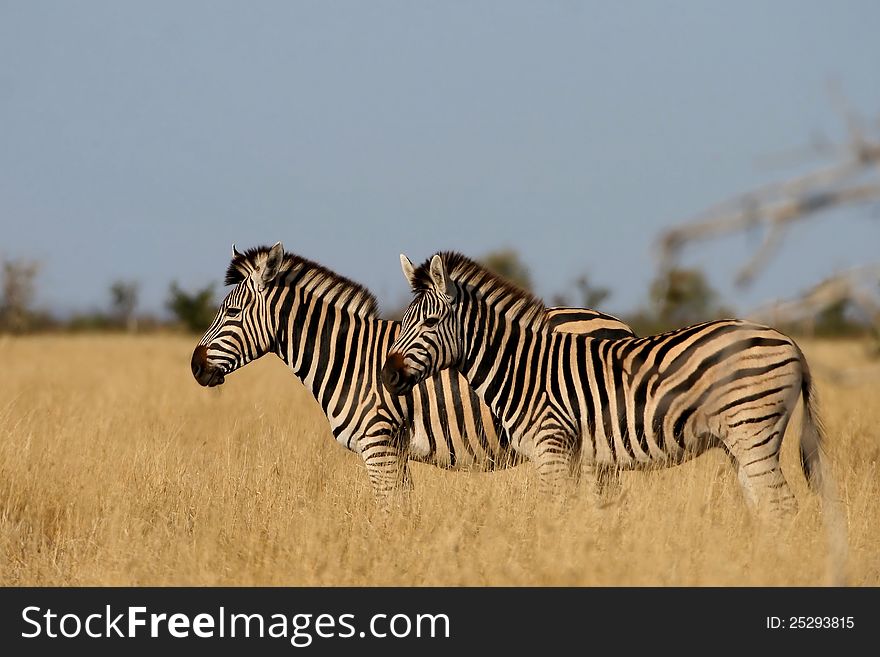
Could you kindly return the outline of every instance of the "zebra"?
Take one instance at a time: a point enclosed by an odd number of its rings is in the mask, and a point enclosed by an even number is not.
[[[403,317],[403,327],[389,351],[382,373],[384,386],[396,394],[405,394],[423,380],[451,367],[459,371],[508,431],[513,449],[535,463],[542,488],[557,490],[566,477],[588,463],[611,472],[673,466],[719,446],[735,468],[748,506],[773,520],[789,517],[798,509],[796,500],[780,468],[779,455],[784,433],[799,396],[805,404],[800,449],[802,469],[814,492],[831,477],[822,460],[823,431],[817,414],[816,399],[808,366],[802,351],[790,338],[769,327],[734,319],[706,322],[654,336],[612,339],[550,332],[544,303],[457,252],[440,252],[417,268],[402,254],[401,265],[414,296]]]
[[[346,448],[362,455],[373,489],[380,500],[387,502],[392,490],[411,488],[407,458],[454,470],[498,470],[521,463],[521,457],[511,449],[509,439],[500,424],[456,372],[444,372],[425,381],[404,396],[389,394],[379,378],[386,351],[400,331],[400,322],[378,318],[376,299],[366,288],[304,257],[285,252],[280,242],[271,247],[257,247],[240,254],[234,247],[224,283],[234,286],[222,303],[213,321],[194,350],[191,360],[192,374],[201,386],[220,386],[231,372],[268,353],[274,353],[289,367],[315,397],[327,417],[336,440]],[[615,318],[590,309],[560,308],[548,312],[555,330],[572,330],[610,337],[633,336],[631,329]]]

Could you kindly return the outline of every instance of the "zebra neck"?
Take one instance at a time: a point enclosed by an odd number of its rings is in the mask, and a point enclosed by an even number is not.
[[[543,333],[508,318],[488,304],[477,300],[461,308],[464,329],[462,339],[464,356],[459,366],[460,371],[481,398],[506,427],[523,413],[520,407],[523,388],[546,367],[542,346],[547,337]]]
[[[298,298],[299,303],[292,304],[287,314],[279,324],[282,328],[278,339],[278,354],[314,396],[328,417],[335,433],[337,426],[334,420],[340,418],[350,407],[351,403],[369,394],[377,377],[376,361],[379,356],[376,342],[389,339],[380,326],[391,323],[382,320],[357,316],[350,311],[296,289],[291,295]]]

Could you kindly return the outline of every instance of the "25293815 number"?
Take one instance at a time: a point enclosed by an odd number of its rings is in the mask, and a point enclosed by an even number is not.
[[[854,617],[850,616],[844,617],[830,616],[794,616],[789,618],[788,629],[852,629],[854,626]]]

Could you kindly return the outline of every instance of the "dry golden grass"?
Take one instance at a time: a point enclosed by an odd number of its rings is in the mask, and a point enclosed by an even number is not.
[[[384,514],[375,506],[361,459],[337,446],[317,405],[280,361],[270,356],[230,377],[221,389],[201,389],[190,376],[189,360],[195,339],[179,337],[70,337],[0,338],[0,585],[814,585],[826,582],[826,547],[817,498],[809,493],[796,459],[799,419],[789,429],[783,464],[801,504],[801,513],[787,530],[769,535],[747,514],[734,475],[721,454],[711,453],[676,469],[624,475],[625,499],[608,509],[592,509],[581,495],[560,508],[539,494],[531,465],[496,474],[452,473],[416,464],[413,500]],[[880,585],[880,527],[878,463],[880,456],[880,380],[842,388],[819,376],[818,382],[829,447],[849,520],[849,582],[856,585]],[[805,352],[816,363],[857,365],[865,359],[863,346],[853,343],[805,343]]]

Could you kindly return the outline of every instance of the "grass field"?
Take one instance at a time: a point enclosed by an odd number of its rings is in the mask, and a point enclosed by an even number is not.
[[[270,356],[231,376],[220,389],[200,389],[188,371],[194,337],[83,336],[0,339],[0,585],[818,585],[826,582],[826,547],[818,498],[809,493],[796,457],[800,410],[788,433],[782,461],[802,510],[788,529],[768,534],[748,515],[733,473],[722,455],[713,452],[683,466],[658,472],[624,474],[624,499],[608,508],[595,509],[580,495],[561,507],[540,495],[531,465],[495,474],[454,473],[416,464],[412,499],[385,514],[375,506],[361,459],[337,446],[316,403],[280,361]],[[823,366],[864,364],[864,344],[807,342],[802,345],[815,368],[831,458],[849,523],[848,582],[854,585],[880,585],[880,380],[841,387],[822,376]]]

